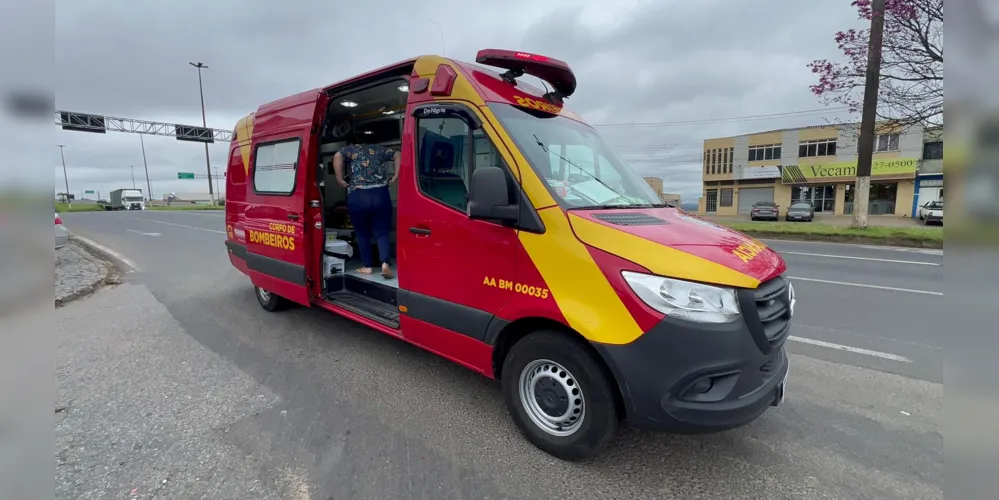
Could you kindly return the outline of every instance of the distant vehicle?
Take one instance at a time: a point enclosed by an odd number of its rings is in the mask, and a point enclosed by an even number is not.
[[[813,206],[810,202],[799,201],[791,203],[785,215],[785,221],[801,221],[810,222],[813,220],[815,211]]]
[[[146,210],[144,195],[140,189],[118,189],[110,192],[110,202],[103,205],[106,210]]]
[[[935,200],[923,204],[918,211],[918,218],[926,224],[933,223],[943,225],[943,207],[944,205],[942,200]]]
[[[779,218],[779,205],[778,205],[771,201],[760,201],[753,204],[750,215],[752,221],[761,220],[770,220],[777,221]]]
[[[64,226],[60,216],[56,212],[55,217],[55,249],[57,250],[63,248],[68,244],[69,236],[69,232]]]

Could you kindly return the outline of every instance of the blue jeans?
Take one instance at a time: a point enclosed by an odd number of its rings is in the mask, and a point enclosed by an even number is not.
[[[374,267],[371,248],[372,240],[377,244],[380,263],[384,264],[389,262],[390,254],[390,233],[392,221],[392,206],[389,188],[386,186],[377,188],[355,189],[348,195],[347,206],[355,233],[361,258],[365,267]]]

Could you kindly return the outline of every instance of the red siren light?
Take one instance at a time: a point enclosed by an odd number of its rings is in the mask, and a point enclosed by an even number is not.
[[[534,76],[548,83],[554,90],[551,97],[559,101],[572,95],[575,91],[577,83],[575,76],[568,64],[561,60],[541,55],[518,51],[513,51],[494,49],[482,49],[476,55],[476,63],[507,70],[503,78],[513,83],[516,78],[526,74]]]

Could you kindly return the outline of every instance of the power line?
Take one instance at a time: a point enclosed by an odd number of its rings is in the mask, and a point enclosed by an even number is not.
[[[651,122],[627,122],[617,123],[595,124],[596,127],[657,127],[691,125],[700,124],[762,120],[774,119],[788,117],[814,115],[812,114],[847,111],[851,108],[844,106],[842,107],[836,107],[778,113],[706,119],[677,121]]]

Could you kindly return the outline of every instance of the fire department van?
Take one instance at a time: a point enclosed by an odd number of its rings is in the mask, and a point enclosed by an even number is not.
[[[522,51],[481,50],[474,64],[426,55],[263,105],[236,124],[229,158],[226,195],[227,250],[232,264],[250,278],[262,308],[272,312],[292,304],[325,309],[423,348],[500,382],[502,392],[515,424],[534,445],[561,459],[580,460],[594,455],[612,439],[621,423],[682,434],[720,431],[745,425],[783,401],[788,367],[785,345],[796,300],[781,256],[754,239],[667,206],[603,141],[597,131],[562,105],[576,90],[576,78],[567,63]],[[394,278],[362,274],[344,190],[335,179],[330,160],[345,144],[380,144],[401,152],[399,181],[392,186]],[[525,82],[525,74],[538,78],[543,89]]]

